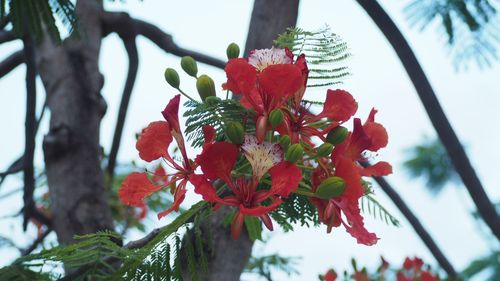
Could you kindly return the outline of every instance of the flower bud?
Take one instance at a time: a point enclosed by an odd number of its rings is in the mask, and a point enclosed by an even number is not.
[[[258,143],[262,143],[263,142],[267,132],[267,118],[264,116],[260,116],[257,118],[256,125],[256,137],[258,141]]]
[[[318,187],[315,193],[315,196],[322,199],[328,199],[339,196],[344,192],[345,188],[345,181],[341,178],[336,176],[332,176],[323,181]]]
[[[325,143],[324,143],[317,148],[317,152],[318,156],[323,157],[329,156],[332,151],[334,147],[333,146],[333,145],[327,142]]]
[[[176,89],[178,89],[180,85],[180,79],[178,74],[177,71],[171,68],[167,68],[165,71],[164,75],[165,79],[169,85]]]
[[[230,43],[232,44],[229,44],[226,50],[226,52],[228,59],[238,58],[240,51],[240,50],[239,46],[235,43]]]
[[[213,106],[217,105],[221,100],[219,97],[213,96],[208,96],[204,101],[204,103],[208,105]]]
[[[209,76],[205,75],[201,75],[201,76],[197,78],[196,87],[199,94],[202,100],[205,101],[207,97],[214,96],[216,95],[214,81]]]
[[[290,162],[292,163],[296,163],[297,161],[303,157],[304,150],[303,149],[302,144],[301,146],[298,142],[297,144],[294,144],[289,147],[285,155],[285,159]]]
[[[342,143],[347,137],[349,133],[348,129],[344,127],[340,126],[335,128],[328,133],[326,138],[328,142],[332,144],[332,145],[336,145]]]
[[[191,57],[189,56],[183,56],[181,60],[181,66],[184,71],[189,75],[195,77],[196,77],[198,70],[196,61]]]
[[[237,122],[229,122],[226,126],[225,131],[228,138],[233,144],[237,144],[238,145],[243,143],[244,141],[244,129],[241,123]]]
[[[287,135],[284,135],[280,137],[279,142],[280,145],[284,151],[288,150],[289,147],[291,142],[291,138]]]
[[[269,115],[269,122],[273,129],[277,128],[283,121],[284,117],[284,116],[283,112],[279,109],[275,109],[271,111]]]

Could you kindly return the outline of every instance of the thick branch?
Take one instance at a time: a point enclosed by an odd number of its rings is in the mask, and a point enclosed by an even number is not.
[[[114,134],[108,162],[107,171],[109,178],[111,184],[112,181],[118,152],[121,141],[122,133],[129,104],[130,99],[137,75],[139,62],[138,54],[135,39],[135,33],[129,36],[121,35],[129,58],[129,67],[125,84],[120,105]]]
[[[356,0],[368,14],[383,33],[396,52],[407,72],[440,139],[446,149],[455,168],[462,180],[483,219],[497,238],[500,239],[500,218],[494,206],[488,197],[457,136],[447,118],[438,100],[430,83],[411,48],[399,29],[377,1],[373,0]]]
[[[33,197],[35,187],[34,168],[34,163],[35,142],[37,118],[36,115],[36,65],[32,39],[28,35],[23,39],[24,45],[24,56],[26,59],[26,91],[27,95],[26,104],[25,135],[25,150],[23,160],[23,168],[24,192],[23,199],[24,203],[23,222],[23,229],[26,230],[28,222],[30,218],[30,210],[35,208]]]
[[[220,68],[225,68],[225,62],[221,60],[190,50],[179,47],[173,40],[172,36],[162,31],[161,29],[154,25],[144,21],[132,18],[127,13],[119,12],[104,12],[103,15],[102,20],[106,28],[111,31],[115,31],[133,25],[138,35],[142,35],[150,40],[160,48],[166,52],[178,56],[192,56],[196,61]]]
[[[431,236],[420,222],[420,221],[413,213],[403,200],[391,185],[386,181],[384,177],[373,177],[377,183],[392,201],[398,208],[401,212],[430,251],[443,269],[447,272],[448,276],[453,280],[457,279],[457,274],[454,268],[435,242]],[[368,164],[366,163],[360,162],[360,164],[367,168]]]
[[[7,30],[0,30],[0,44],[12,41],[16,39],[17,39],[13,31]]]
[[[2,18],[0,20],[0,30],[3,30],[10,21],[10,15],[6,14],[8,15],[6,15]]]
[[[1,78],[12,71],[14,69],[22,63],[24,62],[24,55],[22,50],[21,50],[14,53],[9,56],[4,60],[0,62],[0,78]]]

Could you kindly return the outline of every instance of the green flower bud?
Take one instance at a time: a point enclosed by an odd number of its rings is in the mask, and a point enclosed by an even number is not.
[[[213,106],[217,105],[221,100],[219,97],[213,96],[208,96],[204,101],[205,104]]]
[[[165,71],[164,75],[165,79],[169,85],[176,89],[178,89],[180,85],[180,79],[178,74],[176,70],[172,68],[167,68]]]
[[[288,150],[289,147],[291,142],[291,138],[287,135],[284,135],[280,137],[279,142],[280,145],[284,151]]]
[[[318,187],[315,193],[315,196],[322,199],[328,199],[339,196],[343,193],[346,187],[345,185],[345,181],[341,178],[336,176],[332,176],[323,181]]]
[[[347,137],[349,133],[348,129],[344,127],[340,126],[335,128],[328,133],[326,138],[328,142],[332,144],[332,145],[336,145],[342,143]]]
[[[284,116],[283,112],[279,109],[273,109],[269,115],[269,122],[274,130],[276,128],[283,122]]]
[[[324,143],[317,148],[317,152],[318,156],[322,157],[326,157],[326,156],[330,155],[334,147],[333,145],[327,142],[325,143]]]
[[[228,138],[233,144],[237,144],[238,145],[243,143],[244,139],[244,129],[241,123],[237,122],[229,122],[226,126],[225,131]]]
[[[214,96],[216,95],[214,81],[209,76],[205,75],[202,75],[197,79],[196,86],[199,94],[202,100],[205,101],[207,97]]]
[[[183,56],[181,60],[181,66],[182,68],[187,74],[196,78],[198,70],[196,61],[191,57],[189,56]]]
[[[297,144],[294,144],[289,147],[285,155],[285,159],[290,162],[295,163],[300,159],[303,157],[304,150],[303,149],[302,144],[301,146],[298,142]]]
[[[226,52],[228,59],[238,58],[240,51],[240,50],[239,46],[235,43],[230,43],[232,44],[229,44],[226,50]]]

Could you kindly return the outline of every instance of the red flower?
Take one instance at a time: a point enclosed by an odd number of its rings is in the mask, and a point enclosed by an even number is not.
[[[180,128],[178,117],[178,111],[180,99],[180,95],[176,95],[168,104],[162,113],[167,121],[158,121],[150,123],[142,132],[136,144],[141,159],[150,162],[161,158],[175,170],[174,174],[166,175],[164,170],[157,170],[153,177],[154,184],[148,178],[147,173],[132,173],[125,179],[120,188],[119,192],[119,196],[122,202],[128,205],[140,207],[144,206],[144,198],[165,187],[170,186],[174,188],[174,202],[170,208],[158,214],[158,218],[165,216],[171,212],[178,210],[185,197],[186,191],[186,185],[189,179],[189,175],[192,174],[195,168],[195,164],[191,162],[187,156],[183,137]],[[177,163],[169,154],[168,149],[173,139],[175,139],[182,155],[183,159],[183,163]]]
[[[332,269],[331,269],[323,276],[323,280],[326,281],[335,281],[337,279],[337,275],[335,271]]]
[[[378,239],[374,233],[368,232],[364,226],[363,218],[361,215],[359,207],[359,199],[364,195],[364,188],[361,183],[361,176],[355,163],[346,157],[341,157],[337,163],[334,175],[342,178],[345,182],[346,188],[342,195],[327,200],[314,197],[310,198],[311,203],[317,207],[320,221],[327,225],[327,233],[331,232],[332,228],[343,225],[348,233],[355,238],[359,244],[372,245],[376,243]],[[317,186],[325,179],[329,176],[320,166],[313,175],[313,191],[316,191]],[[342,214],[345,216],[346,220],[342,219]]]
[[[203,175],[190,175],[190,181],[195,187],[195,192],[201,195],[208,202],[230,206],[237,207],[238,211],[233,220],[231,230],[233,238],[237,239],[241,231],[245,215],[259,217],[268,229],[273,230],[272,223],[268,213],[276,208],[282,201],[279,197],[286,197],[297,188],[302,177],[300,169],[293,164],[282,160],[282,153],[277,146],[267,143],[258,144],[254,136],[246,136],[245,142],[242,146],[242,150],[252,167],[253,172],[252,177],[248,179],[242,176],[235,179],[230,175],[239,153],[238,146],[225,142],[217,142],[203,149],[202,153],[196,158],[196,162],[200,165]],[[221,198],[210,181],[221,179],[230,190],[231,194]],[[271,176],[271,189],[256,190],[263,175],[268,172]],[[269,202],[263,206],[264,201]]]

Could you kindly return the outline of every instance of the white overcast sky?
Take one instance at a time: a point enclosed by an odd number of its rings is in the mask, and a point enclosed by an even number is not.
[[[388,178],[433,237],[456,268],[460,271],[473,259],[500,245],[495,242],[485,240],[485,229],[469,216],[474,207],[464,188],[451,185],[437,197],[433,197],[425,190],[423,181],[410,179],[401,165],[407,155],[405,149],[419,143],[424,135],[434,137],[434,132],[414,89],[392,48],[362,9],[352,0],[329,1],[325,0],[302,1],[300,8],[298,26],[311,31],[327,24],[347,41],[354,55],[348,63],[353,74],[342,87],[354,94],[360,106],[358,116],[365,118],[373,105],[379,110],[378,119],[387,128],[390,138],[389,147],[379,153],[379,158],[394,164],[394,174]],[[405,1],[384,0],[380,1],[408,39],[431,82],[452,124],[463,143],[491,199],[497,203],[500,199],[498,163],[500,151],[495,145],[500,143],[498,108],[500,104],[500,62],[489,69],[479,70],[474,67],[467,72],[456,72],[442,43],[443,39],[433,28],[425,32],[410,29],[402,12]],[[432,264],[437,263],[406,221],[380,190],[376,188],[377,198],[403,223],[400,228],[389,226],[366,215],[367,228],[376,232],[381,239],[377,245],[369,247],[358,245],[341,227],[326,235],[325,227],[308,229],[297,227],[296,232],[284,234],[279,229],[270,234],[270,243],[257,245],[258,252],[301,257],[299,264],[300,276],[293,276],[288,280],[315,280],[316,276],[331,267],[342,270],[349,267],[351,257],[355,257],[359,264],[375,268],[381,255],[394,264],[401,264],[405,256],[419,255]],[[227,43],[236,42],[243,48],[253,3],[249,0],[233,1],[214,0],[210,1],[129,1],[125,3],[106,3],[107,8],[127,11],[135,17],[154,23],[170,34],[180,46],[224,59]],[[160,111],[175,93],[163,80],[163,72],[166,67],[180,68],[178,58],[164,53],[150,42],[140,37],[139,42],[140,63],[139,74],[132,98],[119,156],[120,161],[127,162],[138,158],[133,135],[150,122],[161,119]],[[2,132],[0,151],[0,171],[4,169],[23,152],[25,95],[24,82],[24,67],[20,67],[0,81],[0,128]],[[112,35],[104,40],[100,62],[105,81],[103,93],[108,103],[108,111],[102,123],[102,145],[109,150],[127,65],[126,55],[118,36]],[[24,237],[20,230],[20,221],[9,219],[0,225],[0,235],[7,236],[15,234],[20,245],[27,245],[35,235],[34,228]],[[4,203],[0,209],[0,217],[19,212],[21,205],[21,193]],[[210,74],[219,86],[224,81],[225,74],[216,68],[200,65],[200,72]],[[0,189],[1,195],[22,185],[20,177],[10,177]],[[48,128],[45,121],[39,133],[36,161],[41,167],[43,161],[40,143]],[[18,42],[0,46],[0,60],[19,48]],[[12,260],[18,253],[11,251],[0,251],[2,265]],[[181,75],[181,85],[195,94],[194,81]],[[326,90],[308,92],[308,99],[323,99]],[[166,222],[151,220],[150,228],[162,225]],[[39,101],[43,100],[43,94],[39,92]]]

